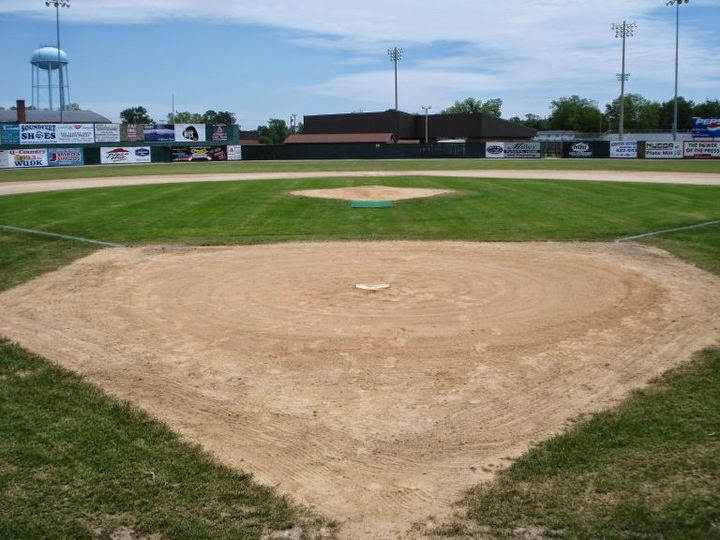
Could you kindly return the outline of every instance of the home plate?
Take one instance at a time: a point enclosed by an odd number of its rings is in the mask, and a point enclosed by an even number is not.
[[[358,283],[354,286],[358,289],[370,291],[376,291],[390,288],[390,283],[376,283],[370,284],[362,283]]]

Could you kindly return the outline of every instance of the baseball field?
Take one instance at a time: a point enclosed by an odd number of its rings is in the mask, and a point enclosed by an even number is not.
[[[0,537],[173,538],[466,538],[514,535],[521,537],[709,537],[720,535],[720,275],[720,165],[713,162],[436,160],[432,161],[232,163],[80,168],[0,172],[0,373],[0,519]]]

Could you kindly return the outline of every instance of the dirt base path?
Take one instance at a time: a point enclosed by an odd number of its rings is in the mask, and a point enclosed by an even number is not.
[[[94,178],[63,180],[0,182],[0,196],[15,194],[62,190],[154,184],[255,180],[276,180],[292,178],[388,177],[409,176],[461,177],[468,178],[507,178],[634,182],[712,185],[720,186],[720,174],[702,173],[603,171],[506,170],[457,170],[453,171],[420,170],[416,171],[373,171],[303,172],[241,173],[215,174],[181,174]]]
[[[342,538],[399,538],[417,521],[447,514],[465,489],[489,477],[536,442],[558,432],[576,415],[605,408],[699,349],[720,342],[720,280],[661,251],[632,244],[416,242],[331,242],[213,248],[138,248],[101,250],[62,269],[0,294],[0,333],[85,377],[112,394],[140,406],[191,441],[200,443],[227,465],[253,473],[257,479],[341,522]],[[390,285],[375,292],[356,288],[358,283]]]

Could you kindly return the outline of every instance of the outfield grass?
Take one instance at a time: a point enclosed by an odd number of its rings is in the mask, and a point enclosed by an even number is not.
[[[0,198],[0,223],[120,243],[236,244],[343,239],[410,239],[607,241],[619,237],[720,219],[720,188],[708,186],[411,177],[360,179],[312,179],[263,182],[176,184],[19,195]],[[324,525],[270,491],[253,485],[248,477],[216,465],[198,449],[182,443],[166,429],[130,407],[105,397],[78,377],[58,369],[4,341],[0,355],[0,538],[56,538],[104,536],[122,526],[143,534],[159,533],[168,538],[256,538],[264,531],[301,526],[311,536]],[[467,518],[445,525],[441,533],[502,534],[521,528],[557,533],[566,537],[682,537],[718,537],[720,418],[720,349],[706,351],[688,366],[639,393],[619,409],[581,423],[570,433],[541,445],[488,485],[479,487],[466,498]],[[97,249],[89,244],[0,231],[0,291]],[[334,187],[368,183],[456,189],[458,195],[400,202],[390,209],[351,209],[347,202],[287,196],[291,189]],[[645,239],[709,270],[720,273],[720,226],[714,226]],[[387,162],[414,168],[429,168],[417,162]],[[229,172],[221,167],[200,171],[191,163],[192,172]]]
[[[181,174],[286,172],[338,171],[407,171],[430,170],[484,170],[495,169],[518,170],[600,170],[625,171],[720,173],[720,163],[716,160],[663,160],[575,159],[516,160],[506,159],[495,160],[481,159],[431,159],[427,160],[313,160],[291,161],[251,161],[149,164],[113,166],[103,165],[79,167],[62,167],[27,169],[0,169],[0,181],[17,181],[119,176]]]

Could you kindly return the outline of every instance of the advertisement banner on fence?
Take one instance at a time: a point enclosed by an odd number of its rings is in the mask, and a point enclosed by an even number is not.
[[[573,158],[592,158],[593,156],[592,145],[588,142],[578,142],[572,144],[569,149],[568,157]]]
[[[646,142],[645,158],[650,159],[681,159],[683,155],[682,143],[678,142]]]
[[[145,126],[141,124],[120,124],[120,131],[121,141],[128,142],[140,142],[144,141],[144,132]]]
[[[720,159],[720,141],[684,141],[683,150],[683,157],[691,159]]]
[[[224,125],[211,125],[210,128],[210,141],[215,142],[224,142],[228,141],[228,126]]]
[[[496,159],[505,157],[505,148],[503,142],[487,142],[485,150],[485,158],[492,158]]]
[[[230,161],[238,161],[242,160],[242,145],[227,145],[227,159]]]
[[[175,140],[175,130],[173,124],[148,124],[144,126],[144,142],[171,142]]]
[[[637,158],[637,141],[610,141],[610,158]]]
[[[504,142],[504,157],[508,159],[530,159],[541,158],[541,142]]]
[[[7,152],[9,151],[1,150],[0,151],[0,169],[8,168],[9,166]]]
[[[85,144],[94,142],[94,124],[20,124],[20,144],[30,145],[33,144]]]
[[[704,118],[694,117],[692,120],[692,134],[693,138],[720,138],[720,118]]]
[[[31,149],[21,150],[8,150],[6,154],[7,158],[8,168],[14,168],[46,167],[48,164],[48,154],[47,149]]]
[[[20,145],[20,128],[18,124],[7,124],[0,126],[0,144],[11,145]]]
[[[176,162],[207,161],[223,161],[227,160],[226,148],[222,146],[215,146],[211,147],[175,147],[171,148],[171,161]]]
[[[150,147],[101,147],[101,164],[118,164],[141,163],[151,163],[151,152]]]
[[[206,128],[205,124],[174,124],[174,140],[177,142],[206,142]]]
[[[65,148],[63,149],[48,149],[47,153],[48,155],[48,166],[59,166],[84,165],[84,156],[82,148]]]
[[[95,124],[95,142],[101,143],[108,142],[120,142],[120,124]]]

